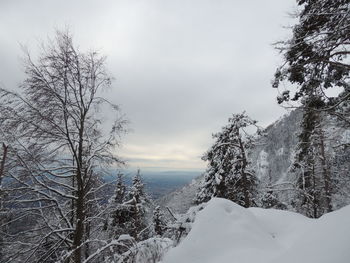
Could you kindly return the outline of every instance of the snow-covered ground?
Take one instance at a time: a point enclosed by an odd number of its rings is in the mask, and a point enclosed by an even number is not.
[[[170,250],[165,256],[162,263],[225,263],[229,262],[246,263],[345,263],[350,263],[350,205],[337,211],[325,215],[318,219],[310,219],[296,213],[269,209],[252,208],[246,209],[226,199],[213,198],[203,210],[199,212],[191,230],[187,237],[176,247]]]

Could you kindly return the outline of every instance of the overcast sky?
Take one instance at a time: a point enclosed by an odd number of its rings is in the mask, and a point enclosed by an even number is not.
[[[271,45],[275,41],[284,39],[290,34],[289,30],[282,28],[293,23],[287,14],[295,8],[294,0],[129,0],[122,1],[51,0],[0,0],[0,84],[9,89],[16,87],[24,78],[20,61],[21,53],[20,43],[26,45],[35,52],[38,43],[54,35],[55,29],[61,29],[68,25],[74,36],[74,42],[82,50],[97,49],[108,57],[107,64],[109,72],[115,77],[113,88],[108,94],[108,98],[119,105],[129,120],[132,132],[123,138],[123,146],[118,153],[129,161],[130,168],[140,168],[146,170],[204,170],[206,164],[199,159],[212,143],[211,134],[220,130],[230,115],[244,110],[263,126],[267,126],[286,112],[276,104],[277,91],[270,84],[274,72],[281,58]]]

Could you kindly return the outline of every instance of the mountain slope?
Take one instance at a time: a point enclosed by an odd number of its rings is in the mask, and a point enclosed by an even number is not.
[[[164,196],[157,200],[158,204],[164,207],[168,207],[175,213],[180,214],[184,214],[192,205],[193,207],[193,201],[200,185],[201,184],[202,176],[193,179],[191,183],[171,193]]]
[[[302,111],[298,109],[290,112],[265,129],[266,136],[260,138],[257,142],[255,147],[249,153],[252,164],[260,181],[259,186],[261,190],[268,185],[279,185],[278,198],[283,202],[289,203],[294,194],[289,190],[280,190],[281,188],[286,189],[292,189],[291,184],[285,183],[294,183],[294,179],[288,172],[294,157],[296,147],[298,143],[298,136],[300,132],[300,124],[302,117]],[[327,157],[331,160],[330,172],[339,179],[335,182],[338,186],[332,191],[333,208],[337,209],[345,205],[350,203],[350,178],[349,174],[350,168],[350,147],[343,149],[337,146],[343,143],[350,143],[350,131],[341,127],[337,121],[331,118],[327,118],[324,123],[325,134],[329,138],[326,142]],[[159,203],[164,206],[168,206],[178,213],[184,213],[191,206],[196,193],[204,177],[199,177],[190,184],[170,194],[159,200]]]

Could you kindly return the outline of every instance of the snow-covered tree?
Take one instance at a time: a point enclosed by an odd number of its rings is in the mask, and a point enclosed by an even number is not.
[[[293,166],[291,170],[295,174],[297,182],[296,184],[297,194],[296,209],[308,216],[316,218],[327,212],[332,211],[331,200],[331,176],[329,168],[329,163],[326,152],[326,142],[325,133],[323,126],[324,113],[314,109],[317,106],[309,104],[322,104],[322,99],[318,96],[310,96],[307,102],[307,106],[304,111],[303,118],[301,125],[301,132],[299,136],[299,142]]]
[[[144,190],[144,185],[141,174],[139,169],[132,180],[132,184],[128,190],[123,181],[123,177],[119,173],[116,187],[115,194],[111,200],[109,210],[110,217],[107,228],[110,235],[113,239],[117,239],[121,235],[130,235],[136,241],[143,240],[148,237],[149,230],[148,228],[150,224],[148,216],[149,212],[151,209],[151,203]]]
[[[109,231],[109,236],[113,239],[117,239],[120,235],[124,234],[128,234],[128,226],[130,219],[130,210],[129,206],[124,203],[127,201],[127,192],[126,186],[124,182],[124,177],[122,173],[118,173],[118,176],[114,194],[112,197],[108,208],[109,212],[109,218],[107,218],[105,229]]]
[[[144,184],[141,175],[140,169],[138,169],[136,174],[133,178],[132,180],[132,184],[129,195],[129,198],[134,199],[136,203],[145,203],[146,198],[144,188]]]
[[[155,234],[159,236],[162,236],[166,230],[167,226],[165,220],[163,212],[161,210],[160,206],[158,206],[154,209],[153,214],[153,229]]]
[[[295,93],[292,95],[290,90],[285,90],[278,98],[279,103],[291,100],[296,101],[300,101],[310,94],[316,91],[321,94],[325,103],[322,108],[336,115],[345,121],[349,128],[350,122],[348,111],[341,110],[345,102],[349,103],[350,97],[349,75],[350,69],[349,61],[350,47],[349,34],[350,36],[350,16],[349,12],[350,6],[349,1],[345,0],[296,0],[298,6],[298,10],[296,16],[299,20],[297,24],[293,27],[293,34],[291,38],[286,41],[282,41],[277,44],[277,48],[280,49],[284,56],[284,63],[276,72],[273,86],[277,88],[281,81],[285,80],[297,84]],[[338,96],[330,98],[327,89],[333,89],[340,88],[343,92]]]
[[[256,195],[256,187],[257,179],[251,166],[247,151],[252,148],[256,137],[247,131],[253,127],[260,132],[256,124],[257,122],[253,120],[244,113],[234,114],[228,119],[228,124],[222,128],[222,131],[213,135],[215,142],[202,159],[208,162],[208,168],[206,172],[205,181],[197,194],[196,199],[197,203],[208,201],[211,197],[221,197],[229,199],[245,207],[249,207],[254,205],[254,199]]]
[[[118,173],[117,177],[117,181],[115,189],[115,192],[113,198],[116,203],[119,204],[123,203],[125,201],[126,193],[126,186],[124,182],[124,177],[122,173]]]
[[[11,161],[15,163],[6,173],[8,181],[16,185],[11,191],[11,198],[7,204],[9,208],[15,207],[23,211],[21,218],[28,222],[40,222],[39,228],[34,224],[25,224],[23,229],[14,233],[19,239],[20,250],[11,250],[12,262],[43,262],[57,252],[64,261],[80,263],[88,256],[86,246],[89,234],[88,225],[95,220],[101,220],[98,214],[89,212],[92,203],[98,204],[98,200],[94,200],[103,186],[96,184],[108,165],[117,165],[121,163],[114,150],[119,144],[120,135],[124,128],[125,121],[119,117],[119,108],[101,96],[100,91],[111,86],[111,79],[105,70],[105,58],[96,52],[83,53],[77,50],[73,43],[71,35],[66,32],[57,32],[55,39],[41,46],[42,52],[35,61],[27,52],[24,63],[26,78],[20,87],[20,94],[0,88],[0,117],[1,135],[11,151]],[[110,132],[101,132],[102,105],[110,106],[116,117],[111,123]],[[20,243],[25,232],[31,237]],[[39,250],[45,253],[38,256]],[[48,245],[52,249],[45,249]]]
[[[269,190],[264,193],[261,199],[262,207],[265,208],[276,208],[278,206],[279,202],[278,198],[274,192],[272,191],[274,190]]]
[[[147,232],[144,232],[147,226],[148,228],[148,223],[146,219],[146,215],[148,208],[149,201],[145,194],[144,188],[144,184],[142,180],[141,174],[139,168],[136,174],[133,178],[132,184],[129,195],[129,199],[128,204],[130,205],[131,219],[130,217],[131,223],[130,221],[131,227],[131,236],[135,238],[135,240],[141,240],[147,238]]]

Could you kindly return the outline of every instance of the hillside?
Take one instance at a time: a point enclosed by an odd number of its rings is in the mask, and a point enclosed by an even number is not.
[[[162,197],[157,200],[157,203],[163,207],[168,207],[174,212],[178,214],[182,214],[186,212],[193,204],[193,201],[196,193],[203,177],[201,176],[194,179],[188,184],[181,188],[166,195]]]

